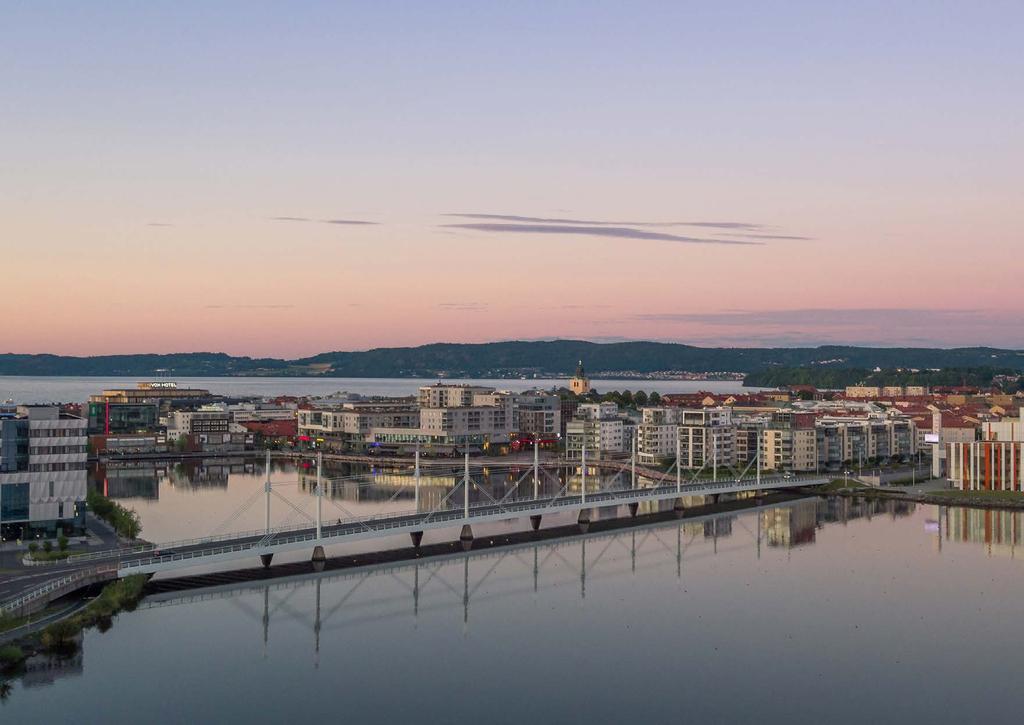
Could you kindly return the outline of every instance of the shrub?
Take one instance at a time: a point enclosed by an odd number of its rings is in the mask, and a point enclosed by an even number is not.
[[[52,552],[53,546],[51,541],[45,540],[43,543],[43,548],[44,552],[48,554]]]
[[[37,543],[35,542],[30,542],[28,546],[28,548],[29,552],[34,554],[34,553],[38,551],[39,548]]]
[[[62,552],[66,551],[68,547],[69,541],[67,535],[61,534],[58,539],[58,546],[60,551]]]
[[[62,620],[49,625],[43,631],[41,637],[41,644],[44,649],[51,651],[65,651],[73,648],[75,644],[74,639],[82,629],[77,617],[72,619]]]
[[[9,645],[0,648],[0,665],[6,667],[10,667],[19,663],[26,657],[20,647],[13,645]]]

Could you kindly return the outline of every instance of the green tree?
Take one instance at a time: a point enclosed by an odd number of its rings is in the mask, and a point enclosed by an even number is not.
[[[649,400],[647,393],[641,390],[636,393],[633,398],[634,403],[637,408],[642,407],[647,405]]]

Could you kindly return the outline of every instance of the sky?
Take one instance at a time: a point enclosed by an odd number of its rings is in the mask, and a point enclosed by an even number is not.
[[[664,340],[703,345],[760,346],[835,343],[928,346],[987,345],[1024,348],[1024,42],[1024,3],[1014,2],[464,2],[0,2],[0,274],[3,281],[0,352],[91,354],[200,351],[295,358],[320,352],[447,341],[468,342],[515,339]]]

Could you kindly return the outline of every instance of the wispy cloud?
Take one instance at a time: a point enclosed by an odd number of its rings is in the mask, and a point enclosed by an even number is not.
[[[269,218],[273,221],[295,222],[314,223],[337,225],[376,225],[379,223],[365,220],[343,219],[319,219],[303,217],[287,216],[277,216]]]
[[[678,243],[709,245],[760,245],[764,242],[740,240],[701,238],[678,235],[617,226],[586,226],[553,224],[465,223],[442,225],[448,228],[455,228],[486,232],[503,233],[560,235],[574,235],[639,240],[666,241]]]
[[[151,227],[172,227],[175,225],[168,223],[155,222],[151,222],[146,224],[146,226]]]
[[[810,241],[815,239],[811,237],[791,235],[759,234],[748,234],[747,233],[734,235],[739,237],[766,240],[787,240]]]
[[[451,311],[474,312],[486,310],[488,306],[487,303],[479,302],[448,302],[436,304],[440,310]]]
[[[755,231],[766,228],[762,225],[745,222],[729,221],[616,221],[590,220],[567,218],[553,218],[500,214],[468,213],[448,213],[443,216],[482,220],[538,224],[546,224],[625,227],[673,227],[684,226]]]
[[[211,304],[204,306],[204,309],[290,309],[296,306],[293,304]]]

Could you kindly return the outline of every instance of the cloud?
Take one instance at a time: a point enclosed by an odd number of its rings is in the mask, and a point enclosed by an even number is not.
[[[448,302],[437,304],[437,308],[448,311],[460,311],[471,312],[482,311],[488,308],[487,303],[477,302]]]
[[[317,219],[304,217],[284,216],[269,217],[274,221],[301,222],[318,223],[336,225],[377,225],[378,222],[364,220],[342,219]]]
[[[815,238],[805,236],[785,235],[761,234],[738,234],[735,236],[740,236],[746,238],[769,240],[788,240],[811,241]]]
[[[542,224],[476,223],[441,225],[445,227],[498,233],[541,234],[569,234],[611,238],[662,241],[691,244],[714,245],[760,245],[764,242],[737,240],[700,238],[615,226],[594,226]]]
[[[293,304],[211,304],[204,306],[204,309],[290,309],[296,306]]]
[[[155,222],[151,222],[146,224],[146,226],[151,227],[172,227],[175,225],[168,223]]]
[[[449,213],[442,216],[495,221],[542,224],[557,224],[595,226],[666,227],[685,226],[742,230],[754,230],[765,229],[763,225],[744,222],[726,221],[673,221],[665,222],[584,220],[567,218],[551,218],[498,214],[464,213]]]

